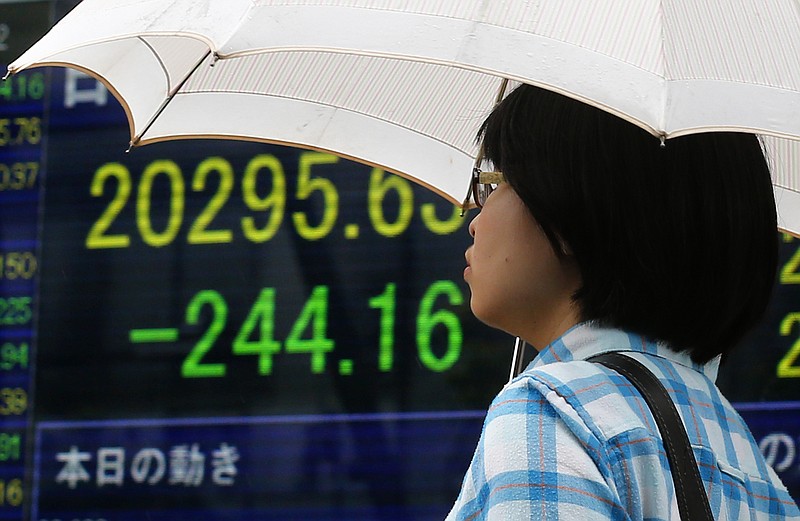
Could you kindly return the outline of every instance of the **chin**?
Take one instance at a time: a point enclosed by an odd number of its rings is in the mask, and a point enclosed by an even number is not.
[[[512,336],[520,336],[521,332],[519,327],[514,327],[514,323],[509,323],[509,314],[502,311],[505,309],[503,305],[490,303],[475,297],[473,292],[470,302],[470,308],[474,316],[482,323],[490,327],[504,332]]]
[[[482,305],[481,301],[475,298],[474,293],[470,301],[470,309],[475,317],[484,324],[497,329],[503,329],[498,322],[499,317],[497,315],[497,307]]]

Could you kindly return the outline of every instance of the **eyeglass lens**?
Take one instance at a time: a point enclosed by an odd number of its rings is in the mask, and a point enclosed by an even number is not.
[[[476,182],[476,202],[478,206],[482,207],[485,203],[489,195],[493,192],[496,187],[496,184],[488,184]]]

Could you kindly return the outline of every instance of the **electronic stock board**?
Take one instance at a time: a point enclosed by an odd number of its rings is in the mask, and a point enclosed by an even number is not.
[[[122,109],[99,82],[73,71],[37,68],[0,83],[0,520],[73,521],[315,519],[442,519],[455,498],[479,434],[485,409],[506,378],[513,340],[478,323],[470,314],[468,289],[462,279],[468,220],[445,201],[404,179],[324,153],[262,144],[227,141],[186,141],[150,145],[126,154],[128,129]],[[796,446],[800,438],[800,241],[782,236],[781,268],[773,303],[763,325],[723,364],[719,384],[748,421],[763,451],[797,498],[800,492]],[[73,5],[70,1],[0,2],[0,55],[3,66],[15,58]]]

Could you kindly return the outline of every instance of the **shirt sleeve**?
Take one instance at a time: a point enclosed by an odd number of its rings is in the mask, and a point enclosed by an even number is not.
[[[475,454],[462,484],[462,489],[447,520],[491,520],[570,519],[593,520],[628,519],[615,490],[607,468],[603,472],[596,463],[603,460],[600,444],[569,404],[554,391],[535,378],[524,378],[507,385],[491,403]]]

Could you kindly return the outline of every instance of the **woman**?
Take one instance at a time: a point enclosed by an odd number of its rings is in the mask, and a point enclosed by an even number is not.
[[[768,167],[756,136],[736,133],[707,133],[676,138],[663,143],[645,131],[601,110],[539,88],[522,85],[497,106],[480,130],[486,157],[504,181],[475,189],[481,211],[469,227],[475,243],[467,251],[464,277],[471,290],[471,309],[482,322],[522,338],[539,351],[531,366],[502,390],[490,407],[476,452],[449,519],[569,519],[679,519],[673,484],[663,442],[648,408],[628,382],[610,369],[584,360],[602,352],[622,351],[645,364],[667,388],[683,419],[715,519],[800,519],[799,510],[774,472],[767,466],[743,421],[713,383],[720,356],[734,347],[763,314],[769,300],[777,264],[776,213]]]

